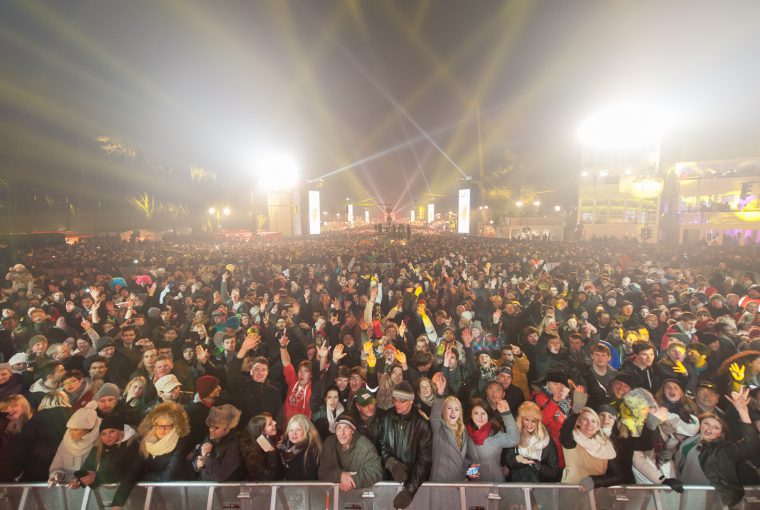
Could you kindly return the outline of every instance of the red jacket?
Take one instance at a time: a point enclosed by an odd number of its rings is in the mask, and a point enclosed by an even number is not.
[[[533,397],[534,402],[538,405],[542,412],[542,422],[549,432],[552,439],[557,447],[560,469],[564,468],[564,456],[562,446],[559,441],[560,431],[567,416],[555,401],[543,392],[534,392]]]
[[[286,426],[292,416],[299,414],[305,414],[310,420],[312,416],[310,403],[312,389],[311,380],[299,394],[296,390],[298,385],[298,379],[292,364],[283,367],[283,372],[288,390],[283,406],[283,410],[284,426]]]

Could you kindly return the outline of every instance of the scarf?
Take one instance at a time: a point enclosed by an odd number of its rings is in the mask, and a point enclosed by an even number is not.
[[[466,427],[469,435],[473,441],[476,446],[482,446],[484,442],[489,436],[491,429],[491,424],[489,420],[484,426],[479,429],[475,429],[473,426],[468,424]]]
[[[156,457],[170,453],[175,449],[180,438],[175,429],[173,429],[162,438],[158,440],[154,433],[152,433],[145,439],[144,443],[146,452],[153,457]]]
[[[329,409],[330,408],[325,408],[327,420],[328,422],[328,426],[330,433],[335,433],[336,421],[337,417],[343,413],[345,409],[339,401],[338,404],[334,412]]]
[[[422,403],[432,408],[433,405],[435,401],[435,394],[432,394],[427,397],[424,397],[420,394],[418,397]]]
[[[310,385],[310,383],[302,387],[297,381],[293,387],[288,397],[288,405],[295,408],[306,409],[306,404],[305,397],[307,389]]]
[[[596,435],[589,439],[578,430],[574,428],[573,433],[573,438],[577,444],[586,450],[593,458],[608,460],[616,458],[616,453],[611,441],[603,439]]]
[[[436,331],[431,321],[428,316],[425,312],[420,312],[420,315],[429,340],[435,343],[438,338]]]
[[[71,436],[68,428],[61,443],[67,452],[73,457],[83,457],[87,455],[92,448],[99,436],[99,425],[100,419],[98,422],[88,433],[84,435],[82,439],[75,441]]]
[[[528,436],[527,440],[527,444],[523,445],[522,444],[518,445],[517,450],[519,454],[531,460],[540,461],[542,456],[542,452],[550,440],[550,435],[546,434],[543,440],[539,440],[537,436],[533,435]]]

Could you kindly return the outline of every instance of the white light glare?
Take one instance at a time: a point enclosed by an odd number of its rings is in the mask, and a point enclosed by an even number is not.
[[[622,149],[641,148],[659,144],[663,135],[672,125],[672,119],[669,114],[639,105],[627,104],[612,107],[600,112],[586,120],[580,127],[578,131],[578,136],[582,144],[597,148],[612,149]]]
[[[216,213],[216,209],[213,207],[211,207],[208,209],[208,213],[211,215],[215,214]]]
[[[272,151],[261,153],[256,160],[254,168],[257,180],[258,187],[265,191],[274,192],[290,190],[298,185],[299,177],[300,172],[295,158],[285,153]]]
[[[225,216],[229,216],[231,212],[230,208],[228,207],[224,207],[222,211]]]

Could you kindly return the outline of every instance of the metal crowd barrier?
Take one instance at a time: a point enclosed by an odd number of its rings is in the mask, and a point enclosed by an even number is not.
[[[708,486],[687,486],[683,494],[677,494],[665,486],[638,485],[614,487],[581,493],[577,486],[556,484],[494,484],[480,483],[458,484],[425,483],[416,494],[410,510],[540,510],[558,508],[598,510],[716,510],[722,508],[713,488]],[[126,505],[125,510],[172,510],[187,509],[226,510],[230,509],[251,510],[386,510],[392,508],[392,501],[401,488],[398,483],[382,482],[368,489],[359,489],[346,493],[340,492],[338,485],[318,482],[238,483],[172,482],[168,483],[142,483],[135,487]],[[108,508],[117,486],[103,486],[96,489],[70,489],[63,487],[48,488],[47,484],[0,484],[0,510],[40,510],[44,509],[67,510],[91,510]],[[760,509],[760,487],[747,487],[744,501],[734,508],[738,510]]]

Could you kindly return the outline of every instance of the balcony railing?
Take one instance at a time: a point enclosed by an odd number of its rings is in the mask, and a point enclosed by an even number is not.
[[[411,509],[440,510],[476,510],[517,509],[534,510],[555,508],[632,510],[709,509],[721,507],[713,487],[687,486],[683,494],[677,494],[665,486],[634,485],[599,489],[586,493],[579,492],[578,486],[555,484],[490,484],[480,483],[458,484],[425,483],[416,494]],[[256,483],[231,483],[176,482],[172,483],[140,483],[133,491],[125,508],[129,510],[221,509],[260,510],[359,510],[390,509],[394,498],[401,488],[397,483],[382,482],[368,489],[341,493],[338,485],[317,482],[260,484]],[[103,486],[94,490],[59,487],[48,488],[47,484],[0,484],[0,510],[39,510],[43,509],[84,510],[108,508],[117,486]],[[760,508],[760,487],[748,487],[743,502],[735,508],[745,510]]]

